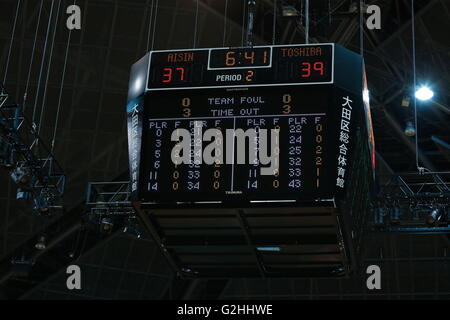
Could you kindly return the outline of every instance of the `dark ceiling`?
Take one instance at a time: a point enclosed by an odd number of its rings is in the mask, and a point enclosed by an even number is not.
[[[5,87],[9,93],[11,102],[22,103],[26,92],[25,113],[31,117],[34,112],[43,138],[50,146],[54,131],[56,135],[54,152],[67,177],[63,211],[49,218],[36,217],[28,207],[15,200],[15,187],[5,171],[0,171],[0,260],[4,263],[23,254],[38,235],[61,223],[67,215],[80,218],[86,212],[83,207],[88,182],[127,179],[128,157],[125,114],[129,67],[149,50],[202,47],[241,46],[244,38],[243,27],[246,0],[76,0],[82,11],[82,28],[71,32],[65,27],[67,16],[65,10],[74,0],[0,0],[0,76],[5,75],[10,43],[12,47]],[[80,293],[65,290],[64,270],[53,270],[52,274],[12,283],[0,281],[8,297],[20,298],[132,298],[150,299],[194,297],[231,298],[366,298],[376,297],[403,298],[450,298],[450,259],[448,255],[450,244],[447,237],[419,235],[371,234],[367,240],[371,243],[364,264],[379,263],[388,270],[381,292],[373,294],[364,289],[364,275],[345,280],[283,280],[177,281],[152,241],[132,239],[118,232],[106,238],[93,239],[81,232],[71,242],[59,245],[62,253],[66,247],[81,248],[78,260],[89,280]],[[406,122],[413,118],[413,107],[402,107],[402,100],[413,92],[413,74],[410,0],[372,0],[365,3],[379,5],[382,11],[382,30],[364,30],[364,50],[378,155],[383,165],[396,172],[416,171],[414,141],[403,133]],[[450,0],[415,0],[417,83],[431,85],[436,95],[432,102],[418,104],[418,132],[421,164],[434,171],[450,171],[448,153],[435,143],[434,136],[450,144]],[[311,42],[334,42],[358,52],[360,48],[358,13],[352,9],[352,0],[322,0],[311,2]],[[273,1],[258,0],[255,40],[256,44],[271,44],[273,40]],[[278,17],[276,21],[275,44],[304,43],[304,27],[299,19]],[[278,13],[281,5],[294,5],[302,13],[301,1],[278,0]],[[20,2],[14,38],[12,34],[17,7]],[[83,239],[90,239],[89,250],[84,250]]]

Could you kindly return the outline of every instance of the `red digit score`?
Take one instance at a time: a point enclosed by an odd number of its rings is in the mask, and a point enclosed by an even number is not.
[[[301,46],[299,47],[291,47],[281,48],[279,52],[280,57],[290,61],[286,63],[290,66],[289,75],[290,73],[290,80],[300,82],[298,83],[331,81],[332,63],[332,57],[333,53],[331,47],[317,46]]]
[[[184,82],[189,80],[188,70],[190,70],[196,54],[193,52],[169,52],[164,55],[164,63],[162,64],[159,79],[161,83],[166,85],[168,84]]]
[[[324,63],[322,62],[302,62],[301,65],[300,76],[303,78],[309,78],[312,76],[323,76],[324,74]]]
[[[185,67],[164,67],[162,71],[162,83],[168,84],[168,83],[185,81],[186,79],[186,71]]]

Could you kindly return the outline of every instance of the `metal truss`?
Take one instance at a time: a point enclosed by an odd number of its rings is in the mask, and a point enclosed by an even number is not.
[[[429,172],[424,171],[415,173],[403,173],[390,175],[384,177],[385,182],[380,189],[376,205],[373,214],[373,227],[375,231],[394,232],[423,233],[435,233],[450,234],[450,172]]]
[[[130,184],[127,180],[126,182],[91,182],[88,184],[87,199],[86,203],[90,210],[90,214],[97,216],[130,216],[134,215],[134,210],[131,205],[130,194]]]
[[[90,221],[100,226],[100,233],[107,234],[116,229],[120,229],[123,233],[127,233],[133,237],[139,239],[146,235],[142,230],[141,225],[134,208],[131,203],[131,186],[129,181],[119,181],[117,182],[91,182],[88,184],[87,199],[86,204],[90,210],[88,214]]]
[[[61,199],[64,192],[65,180],[64,172],[44,142],[39,136],[35,125],[26,118],[22,111],[21,105],[17,104],[5,105],[9,95],[3,91],[0,97],[0,167],[7,169],[11,173],[11,177],[18,186],[17,193],[17,199],[32,201],[34,210],[40,214],[49,213],[51,209],[61,208],[56,201]]]

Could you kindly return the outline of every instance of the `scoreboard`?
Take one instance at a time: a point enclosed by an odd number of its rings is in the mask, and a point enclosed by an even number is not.
[[[344,84],[361,81],[339,71],[337,58],[342,49],[332,44],[274,46],[243,48],[195,49],[151,52],[134,65],[131,73],[128,103],[128,117],[130,160],[133,199],[137,201],[159,203],[225,203],[290,202],[330,198],[343,193],[346,187],[345,182],[351,175],[349,164],[352,160],[353,139],[355,124],[364,112],[358,85],[355,91]],[[267,142],[276,132],[276,147],[267,153],[276,156],[277,167],[269,174],[262,174],[262,168],[271,168],[270,164],[263,164],[259,157],[262,151],[263,136],[259,133],[267,131]],[[177,156],[189,154],[190,163],[175,163],[173,157],[174,148],[180,140],[181,129],[189,133],[189,151],[184,150]],[[205,148],[211,144],[221,149],[222,160],[207,164],[202,158]],[[210,128],[220,135],[213,139],[204,137]],[[241,138],[228,134],[230,130],[248,133]],[[237,152],[247,152],[244,162],[239,162]],[[344,85],[336,86],[336,74],[340,80]]]
[[[127,104],[131,197],[135,210],[175,272],[187,277],[253,277],[344,276],[356,269],[366,217],[370,201],[374,168],[374,145],[363,58],[359,55],[335,44],[310,44],[237,48],[219,48],[151,51],[132,66]]]

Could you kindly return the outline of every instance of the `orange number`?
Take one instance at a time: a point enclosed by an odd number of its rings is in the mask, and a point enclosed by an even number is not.
[[[234,66],[236,63],[236,59],[232,56],[236,53],[233,51],[229,51],[226,56],[226,65],[232,67],[230,66]]]
[[[180,72],[180,80],[183,81],[184,81],[185,71],[185,69],[180,67],[175,69]]]
[[[247,71],[246,81],[248,82],[252,82],[253,81],[254,71],[248,70],[250,71]]]
[[[267,64],[268,63],[267,59],[268,61],[268,51],[264,51],[264,64]]]
[[[250,60],[252,65],[253,64],[255,63],[254,59],[255,61],[255,52],[253,51],[251,52],[245,52],[244,57],[246,60]]]

